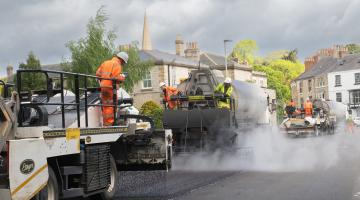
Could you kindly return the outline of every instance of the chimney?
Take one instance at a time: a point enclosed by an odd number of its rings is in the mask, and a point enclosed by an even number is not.
[[[185,57],[193,60],[197,62],[199,61],[200,51],[198,47],[198,46],[197,42],[189,42],[186,44]]]
[[[307,71],[313,67],[314,64],[315,66],[316,62],[316,58],[314,57],[308,57],[310,58],[306,58],[304,63],[305,67],[305,71]]]
[[[184,42],[180,34],[177,34],[176,36],[175,45],[176,51],[176,55],[183,56],[184,56]]]
[[[12,78],[13,80],[13,66],[9,65],[7,67],[7,82],[11,83],[12,82],[13,82]]]

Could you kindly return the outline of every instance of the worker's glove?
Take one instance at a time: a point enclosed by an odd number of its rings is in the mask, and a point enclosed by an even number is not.
[[[128,76],[128,72],[125,72],[121,74],[124,78],[127,78]]]

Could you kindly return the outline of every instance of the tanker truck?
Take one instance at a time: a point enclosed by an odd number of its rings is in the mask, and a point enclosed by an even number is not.
[[[232,82],[233,90],[231,97],[226,97],[222,94],[218,94],[214,92],[217,85],[223,82],[225,78],[221,71],[206,68],[191,71],[188,78],[178,85],[179,94],[171,97],[172,100],[177,102],[177,109],[173,110],[164,108],[163,123],[165,129],[171,129],[173,136],[173,151],[175,154],[202,151],[213,151],[219,149],[232,149],[237,140],[238,134],[245,134],[250,132],[255,128],[261,126],[271,126],[270,114],[275,111],[276,105],[271,101],[262,88],[254,84],[235,80]],[[217,107],[220,100],[230,100],[230,109]]]
[[[16,88],[12,88],[7,84],[0,82],[5,91],[0,98],[0,200],[48,199],[56,199],[80,197],[94,197],[98,199],[109,200],[113,198],[118,190],[119,178],[118,170],[143,170],[152,169],[167,170],[171,165],[169,152],[171,152],[171,130],[154,129],[152,119],[132,112],[132,99],[120,95],[118,102],[114,104],[107,104],[99,99],[99,88],[88,87],[90,80],[102,79],[95,76],[66,72],[46,70],[17,70]],[[101,126],[101,106],[112,106],[121,113],[114,112],[115,122],[113,126]],[[44,78],[43,85],[39,85],[39,90],[30,89],[24,83],[23,77],[32,74],[41,74]],[[73,86],[72,92],[66,92],[64,83],[69,83],[68,87]],[[113,79],[114,101],[116,102],[116,84]]]

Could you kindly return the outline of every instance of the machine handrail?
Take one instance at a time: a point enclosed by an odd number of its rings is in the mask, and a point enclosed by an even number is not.
[[[80,92],[83,92],[85,97],[84,99],[85,111],[85,126],[88,127],[88,106],[96,106],[100,107],[103,106],[114,107],[114,122],[116,122],[117,117],[117,113],[116,111],[119,106],[117,103],[117,95],[116,84],[120,82],[116,79],[110,78],[105,78],[92,75],[77,73],[61,71],[54,70],[32,69],[21,69],[17,70],[16,83],[17,89],[19,93],[23,92],[27,92],[23,90],[21,82],[22,78],[22,74],[27,73],[44,73],[46,77],[47,91],[47,101],[39,103],[40,102],[30,102],[21,102],[20,105],[20,114],[24,107],[29,107],[32,105],[56,105],[61,106],[62,124],[62,128],[65,128],[65,106],[71,105],[76,106],[77,118],[77,125],[80,129],[81,125],[80,118],[80,100],[82,96]],[[92,78],[98,80],[112,80],[113,98],[113,104],[95,104],[87,102],[88,91],[92,91],[95,89],[92,87],[88,87],[87,78]],[[65,103],[64,96],[64,78],[69,76],[73,78],[74,87],[75,93],[75,103]],[[50,89],[49,83],[53,80],[49,76],[49,74],[57,74],[60,76],[55,78],[60,80],[60,89],[59,89],[61,97],[61,101],[58,103],[49,103],[49,98],[55,94],[50,94],[53,90],[52,85]],[[23,126],[23,121],[21,114],[19,117],[19,127]],[[80,87],[79,79],[82,79],[84,86]]]

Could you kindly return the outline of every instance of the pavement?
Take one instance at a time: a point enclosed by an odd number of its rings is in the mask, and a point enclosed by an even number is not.
[[[270,152],[265,143],[260,143],[266,150],[266,160],[270,167],[254,165],[254,168],[249,167],[242,169],[234,170],[239,167],[214,169],[213,162],[202,164],[198,170],[192,162],[193,171],[186,167],[176,167],[171,172],[159,171],[137,172],[121,172],[119,190],[115,199],[128,200],[155,200],[159,199],[190,200],[214,199],[239,200],[353,200],[360,200],[360,133],[356,134],[341,134],[319,138],[293,139],[285,145],[286,149],[275,148],[276,152],[282,156],[271,156],[274,152]],[[289,151],[288,147],[300,149],[299,151],[293,150],[292,154],[285,154],[281,151]],[[288,160],[297,165],[287,165]],[[204,170],[204,166],[209,166],[209,170]],[[306,156],[312,159],[301,159]],[[274,144],[279,145],[278,140]],[[302,167],[307,165],[312,167]],[[257,151],[255,148],[255,157]],[[301,165],[298,163],[306,163]]]

